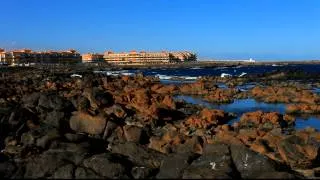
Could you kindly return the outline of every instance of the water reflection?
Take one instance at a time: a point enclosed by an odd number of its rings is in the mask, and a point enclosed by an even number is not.
[[[320,88],[316,88],[316,87],[312,89],[312,92],[319,94],[320,94]]]
[[[216,104],[207,102],[197,97],[179,95],[174,97],[177,100],[183,100],[188,103],[199,105],[210,108],[215,109],[220,109],[229,112],[235,113],[238,117],[229,122],[229,124],[231,124],[236,121],[238,121],[243,113],[261,110],[261,111],[266,112],[278,112],[284,115],[286,108],[285,104],[277,103],[279,104],[273,104],[269,103],[259,102],[253,99],[238,99],[233,102],[234,103],[226,104]],[[309,116],[307,117],[296,117],[296,129],[302,129],[309,126],[318,129],[320,129],[320,118],[315,116]]]

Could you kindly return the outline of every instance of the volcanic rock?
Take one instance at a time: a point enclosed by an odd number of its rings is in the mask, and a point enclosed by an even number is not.
[[[75,112],[73,116],[71,117],[70,122],[70,127],[75,131],[80,132],[84,132],[90,134],[100,134],[104,131],[106,124],[106,118],[105,118],[101,116],[92,116],[86,113],[82,112]]]

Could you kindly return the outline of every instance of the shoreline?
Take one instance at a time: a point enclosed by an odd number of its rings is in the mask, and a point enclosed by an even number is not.
[[[226,173],[231,176],[254,178],[276,172],[270,177],[276,177],[280,174],[290,177],[311,178],[317,176],[320,153],[320,133],[317,126],[313,128],[307,126],[300,129],[296,128],[301,121],[296,114],[316,115],[320,113],[319,108],[320,96],[307,89],[307,81],[296,76],[294,82],[287,81],[291,73],[285,73],[281,77],[272,75],[237,78],[206,77],[199,81],[188,84],[162,84],[158,78],[137,74],[133,76],[115,76],[96,74],[92,72],[92,68],[71,68],[63,66],[56,66],[60,68],[44,69],[28,67],[9,68],[7,79],[0,79],[0,112],[2,133],[0,146],[2,150],[0,156],[4,159],[2,163],[5,168],[15,167],[4,173],[4,177],[39,178],[48,177],[65,178],[74,172],[85,172],[75,174],[74,178],[91,177],[90,173],[102,178],[106,177],[115,178],[123,177],[154,178],[182,178],[197,177],[199,172],[193,170],[197,168],[204,172],[204,178],[211,178],[212,168],[208,164],[215,161],[219,167],[227,167],[227,171],[223,169],[216,169],[217,177]],[[203,101],[218,105],[229,104],[244,99],[250,99],[267,103],[285,103],[284,111],[255,109],[239,104],[246,109],[237,112],[229,108],[208,107],[175,99],[176,95],[200,97]],[[254,82],[254,86],[245,91],[239,91],[236,87]],[[249,169],[244,171],[241,164],[249,155],[251,159],[247,162]],[[137,167],[144,167],[139,169],[148,171],[137,174]],[[227,88],[219,87],[219,83],[225,83]],[[81,72],[79,76],[70,76],[75,72]],[[320,87],[315,81],[312,85]],[[311,76],[314,81],[318,76]],[[120,174],[112,174],[114,170]],[[172,162],[185,162],[185,164]],[[293,156],[290,152],[296,152]]]
[[[39,69],[46,68],[100,68],[123,69],[142,69],[149,68],[153,69],[162,68],[190,68],[194,67],[205,68],[227,66],[225,67],[240,66],[254,66],[285,65],[296,65],[301,64],[305,65],[316,64],[320,64],[320,60],[311,60],[309,61],[275,61],[253,62],[231,61],[204,61],[190,62],[170,64],[145,64],[141,65],[133,64],[119,65],[104,63],[92,63],[70,64],[39,64],[28,66],[0,66],[0,69],[7,68],[14,68],[18,67],[29,68],[41,68]]]

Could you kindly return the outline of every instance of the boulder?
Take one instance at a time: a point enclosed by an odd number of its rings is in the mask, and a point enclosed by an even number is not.
[[[99,90],[95,91],[94,90],[93,94],[95,101],[98,106],[102,108],[104,107],[111,106],[114,102],[112,94],[110,94],[110,93]]]
[[[73,172],[75,168],[75,166],[71,164],[69,164],[58,168],[53,174],[50,178],[57,179],[72,179],[73,177]]]
[[[131,170],[131,174],[134,179],[145,179],[153,177],[154,175],[157,171],[157,169],[141,166],[134,166]]]
[[[221,89],[219,88],[215,90],[210,92],[210,93],[205,95],[204,99],[210,102],[221,103],[229,103],[233,102],[233,99],[236,94],[241,92],[233,88],[231,89]]]
[[[106,114],[111,115],[113,114],[114,115],[118,118],[121,118],[122,119],[126,117],[127,115],[126,111],[118,104],[114,104],[114,105],[108,108],[105,108],[104,111]]]
[[[320,145],[319,141],[314,144],[312,142],[309,138],[305,139],[296,135],[294,135],[286,138],[280,141],[278,145],[278,149],[281,156],[283,160],[293,168],[299,168],[303,169],[310,168],[320,163],[319,159],[319,149]]]
[[[277,112],[267,112],[265,113],[261,111],[254,111],[256,112],[251,112],[245,113],[241,116],[240,121],[240,126],[243,127],[262,127],[262,128],[267,130],[271,130],[278,127],[282,128],[294,125],[294,119],[289,117],[286,115],[282,115]]]
[[[183,84],[179,86],[179,90],[181,94],[194,95],[203,95],[208,94],[210,90],[214,89],[212,83],[207,83],[204,81],[200,80],[194,83],[191,83]]]
[[[36,138],[31,132],[25,132],[27,133],[23,133],[21,136],[20,142],[24,145],[27,146],[35,144]]]
[[[142,134],[142,129],[140,127],[128,125],[125,125],[123,128],[124,134],[127,140],[127,141],[132,142],[136,142],[136,143],[140,142],[140,141]]]
[[[22,98],[22,100],[24,107],[31,108],[35,107],[39,104],[38,103],[40,97],[40,93],[39,92],[35,92],[33,93],[28,95],[24,95]]]
[[[52,175],[55,171],[58,168],[64,165],[66,165],[66,163],[63,159],[63,156],[57,156],[57,154],[46,153],[34,158],[30,158],[27,163],[26,166],[24,178],[43,178],[47,175]],[[58,154],[61,155],[63,154]]]
[[[300,103],[302,104],[290,104],[286,106],[286,112],[293,114],[297,114],[301,113],[306,114],[316,114],[320,112],[320,105],[314,104],[304,104]]]
[[[96,135],[96,134],[100,134],[104,131],[106,124],[106,118],[105,118],[101,116],[92,116],[89,114],[82,112],[75,112],[71,118],[70,121],[70,125],[71,129],[77,132],[83,132]]]
[[[185,142],[186,142],[187,138],[188,137],[180,133],[173,129],[169,129],[164,132],[163,133],[160,137],[158,136],[153,136],[149,139],[150,143],[148,144],[148,148],[155,150],[159,152],[167,154],[167,153],[176,152],[179,148],[179,146]]]
[[[66,117],[65,119],[65,113],[60,111],[50,111],[52,112],[48,112],[44,121],[45,123],[53,126],[57,128],[59,128],[63,122],[68,124],[68,121]]]
[[[122,77],[121,75],[121,80],[125,81],[126,82],[130,80],[130,76],[124,75]]]
[[[50,147],[44,154],[48,155],[49,156],[56,156],[69,162],[71,162],[76,165],[79,165],[82,161],[85,155],[90,152],[90,148],[95,148],[93,147],[95,146],[91,147],[90,143],[86,142],[76,143],[68,143],[59,141],[55,141],[51,143]]]
[[[18,168],[14,165],[15,164],[9,161],[4,161],[6,162],[0,162],[0,177],[5,178],[11,178],[14,174],[17,169]]]
[[[243,142],[235,136],[237,136],[237,133],[232,131],[218,131],[216,135],[215,134],[215,139],[216,141],[225,143],[230,144],[243,144]]]
[[[233,178],[238,177],[237,174],[236,170],[233,169],[232,165],[232,161],[230,153],[229,148],[227,145],[221,144],[207,144],[204,148],[203,154],[197,159],[192,162],[191,165],[186,168],[183,173],[183,179],[217,179],[215,178],[229,179]]]
[[[55,94],[42,93],[39,98],[38,105],[38,107],[43,108],[49,110],[66,111],[72,111],[74,108],[71,102],[62,97]]]
[[[20,142],[21,143],[25,146],[37,145],[38,146],[44,148],[48,148],[51,142],[60,137],[59,131],[51,126],[49,126],[45,124],[41,124],[41,126],[31,131],[26,132],[21,135]]]
[[[156,84],[152,86],[151,89],[153,91],[159,94],[171,94],[177,90],[178,90],[177,86],[173,85],[168,85]]]
[[[73,101],[73,105],[75,106],[78,111],[85,111],[89,109],[90,107],[90,102],[86,97],[82,96],[78,96],[74,97]]]
[[[90,105],[93,109],[97,109],[98,107],[102,108],[111,106],[112,104],[113,106],[114,100],[112,94],[108,93],[109,92],[104,92],[104,91],[97,88],[85,88],[83,92],[83,96],[87,98],[90,101]]]
[[[10,125],[11,131],[15,131],[17,130],[25,123],[29,120],[38,121],[39,119],[37,115],[33,112],[32,112],[28,109],[21,107],[17,107],[16,109],[12,109],[9,117],[8,118],[6,123],[9,125]],[[21,131],[19,132],[16,133],[22,133]],[[4,117],[3,119],[5,119]],[[23,129],[19,129],[21,130]]]
[[[196,154],[202,154],[203,150],[204,143],[204,137],[200,136],[192,136],[190,139],[190,137],[183,139],[185,140],[180,143],[182,144],[177,144],[174,150],[175,152],[180,153],[188,153],[192,152]]]
[[[185,153],[179,154],[181,153],[177,153],[175,154],[169,155],[168,157],[164,158],[164,159],[161,164],[161,166],[159,172],[156,177],[158,179],[181,179],[183,170],[189,166],[189,163],[191,163],[195,157],[195,154],[191,153]]]
[[[237,137],[240,140],[245,144],[249,145],[250,144],[258,137],[258,131],[255,129],[240,129],[238,134]]]
[[[278,170],[279,168],[278,164],[274,161],[265,156],[253,151],[246,147],[242,145],[231,145],[230,148],[233,161],[237,169],[240,173],[241,174],[241,178],[253,178],[262,173],[263,172],[273,172]]]
[[[155,119],[157,119],[161,121],[174,121],[181,120],[185,118],[185,114],[182,112],[177,110],[173,110],[168,108],[159,108],[155,107],[155,109],[150,112],[154,112],[153,114]]]
[[[103,138],[104,139],[106,140],[114,131],[118,126],[116,123],[110,120],[107,122],[107,124],[104,131]]]
[[[82,134],[78,134],[66,133],[64,136],[68,141],[73,142],[79,142],[85,139],[86,137],[86,136]]]
[[[73,178],[78,179],[105,179],[105,177],[102,177],[98,175],[93,171],[89,169],[81,167],[77,167],[74,174],[75,174],[75,177]]]
[[[293,174],[291,174],[287,172],[262,172],[254,178],[259,179],[297,179],[298,177]]]
[[[126,156],[132,162],[137,166],[142,167],[159,168],[161,163],[161,161],[165,156],[162,154],[158,152],[146,149],[140,145],[136,144],[132,142],[124,142],[126,143],[121,143],[113,145],[112,144],[110,148],[112,153],[117,153]]]
[[[295,87],[272,86],[263,87],[255,86],[251,91],[252,96],[257,99],[265,102],[272,103],[299,103],[316,104],[320,101],[320,97],[314,93],[310,92],[310,91]]]
[[[212,126],[217,126],[217,125],[226,123],[229,119],[230,118],[227,113],[226,113],[222,110],[214,110],[216,109],[211,110],[206,108],[202,110],[198,116],[192,116],[188,118],[184,123],[183,121],[184,126],[192,128],[202,128],[206,129],[211,127]]]
[[[168,95],[166,95],[163,100],[162,103],[163,104],[170,109],[176,110],[174,109],[176,109],[176,105],[172,97]]]
[[[106,178],[122,178],[129,177],[125,174],[127,173],[126,168],[125,166],[121,164],[110,154],[102,153],[104,154],[100,154],[94,155],[92,157],[85,159],[83,163],[84,167],[91,169],[99,175]]]
[[[54,140],[59,138],[60,137],[59,132],[55,129],[50,130],[46,135],[45,135],[38,139],[37,138],[36,145],[44,149],[47,149],[50,145],[50,143]]]

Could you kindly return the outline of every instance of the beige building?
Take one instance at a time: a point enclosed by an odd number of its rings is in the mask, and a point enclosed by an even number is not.
[[[103,61],[103,56],[104,56],[103,54],[93,53],[88,53],[86,54],[82,54],[82,62],[85,63],[95,62],[99,62]]]
[[[6,63],[5,62],[5,60],[6,54],[4,49],[0,48],[0,64]]]
[[[14,64],[35,63],[76,63],[81,62],[81,57],[79,53],[75,50],[71,49],[72,50],[62,51],[53,51],[35,52],[29,49],[14,50],[10,51],[7,52],[2,49],[0,49],[0,59],[1,63],[5,63],[14,65]]]
[[[196,61],[196,55],[193,53],[186,51],[183,51],[179,52],[172,52],[171,54],[175,60],[183,62],[186,61]]]
[[[120,53],[115,53],[111,51],[109,51],[105,52],[103,57],[105,61],[109,63],[124,64],[163,64],[180,62],[187,61],[196,61],[196,57],[195,54],[188,52],[168,52],[164,51],[158,52],[147,52],[143,51],[139,52],[133,50],[128,53],[124,52]]]

